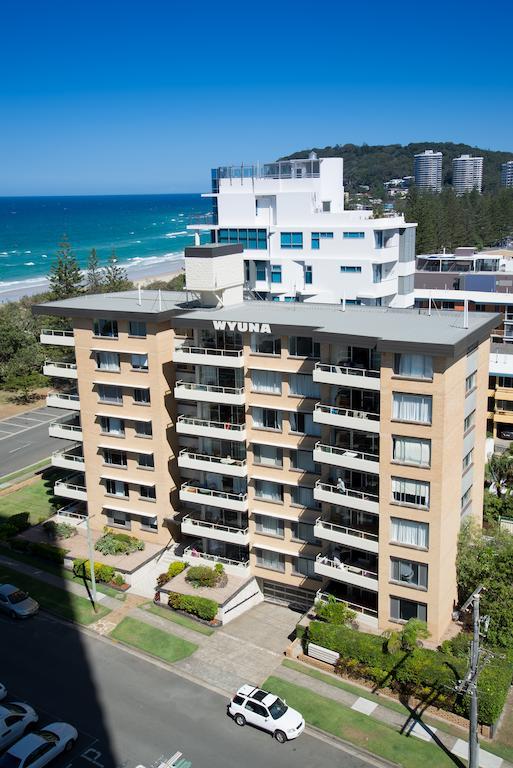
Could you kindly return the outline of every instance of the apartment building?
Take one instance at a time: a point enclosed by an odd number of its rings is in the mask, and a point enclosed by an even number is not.
[[[203,196],[212,198],[212,213],[187,227],[198,236],[208,237],[212,243],[243,245],[246,290],[253,298],[287,302],[346,303],[356,305],[409,307],[413,305],[413,278],[415,258],[415,226],[396,214],[375,219],[371,210],[344,210],[343,158],[318,158],[313,154],[308,158],[259,165],[219,167],[212,170],[212,191]]]
[[[419,189],[436,192],[440,192],[442,188],[442,153],[431,150],[424,150],[426,151],[414,155],[414,172],[415,184]]]
[[[483,157],[474,157],[467,154],[463,154],[459,157],[452,160],[452,185],[457,195],[467,193],[475,190],[482,192],[483,161]]]
[[[331,594],[355,608],[362,626],[382,630],[414,616],[427,621],[435,643],[447,631],[456,597],[455,558],[460,521],[470,515],[481,520],[483,485],[486,398],[490,333],[500,318],[475,312],[468,317],[468,327],[452,312],[429,315],[424,310],[243,301],[244,268],[241,245],[212,244],[186,250],[187,293],[145,291],[82,297],[35,306],[35,313],[71,317],[74,331],[63,341],[76,347],[75,403],[80,413],[80,441],[71,453],[79,461],[77,476],[56,483],[56,492],[74,501],[79,488],[94,531],[107,523],[165,547],[172,538],[175,555],[199,563],[223,562],[228,572],[254,579],[266,599],[308,608],[317,596]],[[43,339],[56,343],[52,332],[43,332]]]
[[[513,188],[513,160],[511,160],[506,162],[501,165],[501,186],[509,188]]]

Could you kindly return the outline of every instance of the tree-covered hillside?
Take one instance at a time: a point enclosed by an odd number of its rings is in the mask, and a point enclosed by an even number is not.
[[[344,158],[344,182],[346,190],[353,192],[358,191],[360,185],[367,185],[378,192],[386,180],[413,175],[413,158],[414,154],[430,149],[443,152],[443,180],[445,184],[450,184],[452,176],[452,159],[462,154],[468,154],[484,157],[483,182],[483,190],[490,192],[495,191],[500,185],[500,164],[513,158],[513,152],[487,150],[465,144],[456,144],[449,142],[420,142],[403,146],[399,144],[385,145],[359,145],[350,144],[330,146],[322,148],[314,147],[302,150],[280,159],[289,159],[307,156],[309,152],[315,151],[319,157],[334,156]]]

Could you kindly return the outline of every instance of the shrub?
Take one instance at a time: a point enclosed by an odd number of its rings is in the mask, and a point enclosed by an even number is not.
[[[117,572],[111,580],[116,586],[122,586],[126,583],[124,578],[122,574]]]
[[[190,566],[185,579],[196,587],[213,587],[217,585],[221,578],[224,572],[220,572],[213,568],[206,566]]]
[[[215,572],[219,574],[220,575],[224,574],[224,567],[222,563],[216,563],[214,567]]]
[[[115,568],[101,563],[95,562],[94,565],[94,574],[97,582],[109,583],[113,580],[115,572]],[[82,578],[90,579],[91,575],[90,568],[90,560],[78,559],[73,560],[73,574]]]
[[[6,521],[0,524],[0,540],[5,541],[17,535],[30,527],[29,520],[29,513],[18,513],[6,519]]]
[[[10,546],[17,551],[22,552],[29,552],[31,547],[31,542],[25,539],[15,539],[10,542]]]
[[[95,549],[104,555],[115,555],[128,554],[132,552],[144,549],[144,542],[133,536],[121,533],[117,533],[106,527],[102,536],[97,541],[95,545]]]
[[[48,544],[35,542],[30,544],[29,549],[30,553],[53,562],[61,564],[64,562],[65,556],[68,550]]]
[[[9,523],[5,523],[0,526],[0,541],[6,541],[16,536],[19,532],[17,528]]]
[[[350,609],[345,602],[338,601],[330,594],[326,600],[320,600],[315,603],[315,610],[318,617],[330,623],[338,625],[348,625],[354,621],[356,617],[356,612]]]
[[[186,569],[187,565],[186,563],[179,561],[175,561],[170,564],[168,568],[167,573],[168,579],[173,578],[181,573]]]
[[[216,617],[218,609],[218,604],[214,601],[203,597],[191,595],[185,595],[177,593],[170,593],[168,599],[168,605],[175,610],[180,610],[195,615],[204,620],[211,621]]]
[[[57,523],[52,520],[47,520],[42,527],[49,538],[69,538],[77,534],[76,527],[67,523],[61,522]]]

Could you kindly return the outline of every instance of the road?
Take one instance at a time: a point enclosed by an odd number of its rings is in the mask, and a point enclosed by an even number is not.
[[[72,444],[70,441],[48,437],[48,425],[53,421],[64,418],[74,412],[45,406],[40,408],[9,417],[0,421],[0,477],[15,472],[50,456],[53,451],[63,448]]]
[[[367,768],[379,765],[379,761],[361,759],[335,746],[306,733],[294,741],[280,745],[267,734],[250,727],[240,728],[226,715],[226,697],[178,676],[162,665],[158,666],[71,625],[66,625],[44,614],[21,623],[0,615],[0,633],[3,663],[0,675],[9,692],[8,700],[25,700],[37,709],[41,726],[57,720],[65,720],[75,725],[81,734],[73,751],[54,763],[55,768],[156,768],[162,759],[180,752],[190,768],[293,768],[311,766],[317,768]]]

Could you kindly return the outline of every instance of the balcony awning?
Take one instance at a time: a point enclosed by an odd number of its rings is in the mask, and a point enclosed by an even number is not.
[[[120,415],[119,412],[113,413],[99,412],[95,412],[95,417],[99,417],[118,418],[122,420],[129,421],[137,421],[149,423],[153,420],[150,418],[141,418],[143,417],[128,415],[130,416]]]
[[[103,508],[104,510],[108,510],[120,512],[134,516],[153,519],[158,516],[156,510],[153,512],[148,512],[139,510],[135,510],[127,507],[120,507],[109,505],[104,505]]]
[[[129,477],[125,477],[115,476],[101,473],[100,476],[101,479],[110,480],[136,485],[155,486],[155,482],[147,481],[145,478],[144,480],[140,478],[136,479]]]
[[[130,453],[138,453],[146,455],[151,455],[155,452],[152,450],[148,450],[137,447],[128,447],[121,443],[115,444],[105,444],[101,443],[97,444],[97,448],[100,448],[115,451]]]
[[[95,347],[90,348],[92,352],[111,352],[125,354],[133,354],[144,355],[148,354],[148,349],[142,350],[129,349],[124,349],[112,346],[108,347]]]

